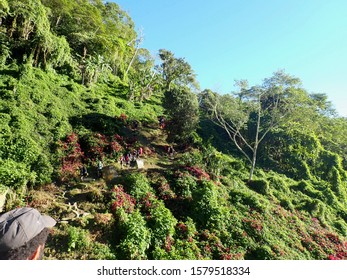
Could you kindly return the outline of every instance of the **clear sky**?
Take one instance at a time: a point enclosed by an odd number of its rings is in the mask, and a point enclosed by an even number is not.
[[[177,58],[182,57],[191,65],[196,74],[202,89],[208,88],[224,94],[234,90],[234,79],[247,79],[251,85],[260,84],[264,78],[269,78],[276,70],[283,69],[288,73],[301,79],[304,87],[308,92],[326,93],[341,116],[347,117],[347,0],[216,0],[212,1],[192,0],[113,0],[132,17],[138,31],[142,28],[144,37],[143,47],[149,49],[153,54],[157,54],[159,49],[167,49],[174,53]]]

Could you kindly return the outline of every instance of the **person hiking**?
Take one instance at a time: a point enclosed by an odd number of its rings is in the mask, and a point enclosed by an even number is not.
[[[123,165],[126,165],[126,160],[124,155],[121,155],[120,160],[121,168],[123,168]]]
[[[172,145],[170,145],[167,149],[168,154],[171,159],[174,155],[175,151]]]
[[[143,155],[143,148],[141,147],[139,147],[138,152],[138,157],[139,157]]]
[[[102,178],[103,163],[102,163],[101,159],[99,159],[97,165],[97,174],[98,178]]]
[[[132,156],[130,152],[128,152],[125,156],[126,165],[128,165],[129,167],[130,163]]]
[[[27,207],[15,209],[0,215],[0,260],[37,260],[42,259],[45,245],[51,228],[57,223],[52,217],[45,215],[41,215],[39,211],[33,208]]]
[[[158,120],[160,129],[164,129],[165,125],[165,118],[162,116],[160,116]]]
[[[133,150],[132,155],[132,159],[136,161],[138,156],[138,152],[135,148],[135,150]]]
[[[88,175],[87,169],[85,165],[82,165],[80,169],[80,175],[81,181],[85,181],[84,180]]]

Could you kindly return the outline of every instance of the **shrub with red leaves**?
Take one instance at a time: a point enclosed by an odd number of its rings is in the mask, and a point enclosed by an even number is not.
[[[114,200],[112,204],[112,211],[115,213],[119,208],[123,208],[127,214],[133,212],[136,204],[136,199],[131,196],[125,192],[123,187],[122,185],[118,185],[113,188],[112,193]]]
[[[77,176],[80,168],[82,159],[84,158],[84,154],[78,142],[78,134],[72,133],[66,136],[65,140],[58,142],[59,147],[58,150],[60,157],[61,163],[61,167],[59,171],[61,180],[64,181],[70,180]]]
[[[180,232],[185,233],[186,233],[188,229],[187,225],[182,222],[179,222],[176,226],[179,230]]]
[[[186,166],[185,168],[190,174],[194,176],[198,179],[201,180],[203,179],[210,180],[210,178],[209,174],[205,172],[205,171],[198,167],[194,167]]]
[[[162,181],[158,188],[159,196],[162,200],[176,199],[175,198],[177,197],[175,193],[173,192],[168,183],[169,182]]]
[[[126,124],[128,118],[126,114],[125,113],[121,113],[119,117],[115,117],[118,119],[122,121],[124,125],[125,124]]]
[[[172,245],[174,241],[172,237],[168,235],[166,236],[165,245],[164,244],[166,252],[170,252],[172,249]]]

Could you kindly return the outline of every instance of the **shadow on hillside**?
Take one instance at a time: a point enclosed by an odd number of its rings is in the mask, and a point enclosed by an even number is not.
[[[10,69],[4,69],[0,70],[0,76],[3,75],[7,75],[11,76],[15,78],[19,78],[20,73],[19,72],[18,70]]]
[[[107,135],[111,135],[117,133],[119,133],[120,127],[119,121],[116,118],[108,116],[104,114],[96,113],[85,114],[87,115],[78,116],[74,116],[69,119],[70,122],[73,127],[74,128],[83,127],[94,132],[102,133]]]

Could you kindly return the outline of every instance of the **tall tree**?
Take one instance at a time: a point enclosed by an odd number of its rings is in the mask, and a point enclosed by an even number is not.
[[[284,123],[289,118],[287,118],[301,102],[300,99],[307,95],[300,87],[300,80],[287,74],[282,71],[278,71],[270,78],[265,80],[261,86],[254,86],[249,88],[247,82],[243,81],[237,83],[240,87],[240,92],[233,94],[220,95],[209,90],[205,90],[202,94],[201,104],[202,108],[213,122],[224,129],[232,142],[244,156],[250,164],[249,180],[252,180],[257,160],[259,146],[269,132]]]
[[[129,86],[128,100],[134,100],[136,99],[141,102],[146,99],[150,97],[153,91],[159,88],[159,72],[155,71],[154,64],[154,59],[148,50],[142,48],[138,50],[138,53],[135,58],[131,69],[129,72],[129,78],[128,82]]]
[[[20,62],[29,58],[35,66],[45,66],[50,63],[53,67],[61,65],[68,61],[70,57],[69,47],[65,39],[57,36],[52,33],[50,29],[50,25],[47,14],[47,9],[42,4],[40,0],[14,0],[8,3],[9,10],[3,18],[2,24],[6,34],[6,42],[4,42],[11,50],[7,58],[10,56]]]
[[[161,68],[162,75],[164,82],[165,91],[166,90],[170,91],[174,85],[176,86],[183,87],[181,86],[189,87],[194,90],[199,88],[198,84],[196,80],[196,76],[190,65],[182,58],[176,58],[173,53],[167,50],[161,49],[159,52],[159,56],[162,61]]]
[[[199,119],[198,100],[197,95],[193,92],[199,88],[195,74],[190,65],[182,58],[176,58],[172,52],[161,49],[159,52],[159,56],[162,62],[159,68],[162,75],[163,82],[164,96],[163,106],[170,120],[170,125],[168,126],[169,138],[174,141],[187,141],[195,130],[197,124]]]
[[[163,104],[165,111],[168,116],[170,120],[168,127],[169,137],[168,136],[169,141],[174,141],[182,143],[189,141],[193,133],[196,129],[199,119],[199,107],[198,102],[197,95],[191,91],[186,87],[173,87],[170,91],[166,91],[164,95],[164,100]]]

